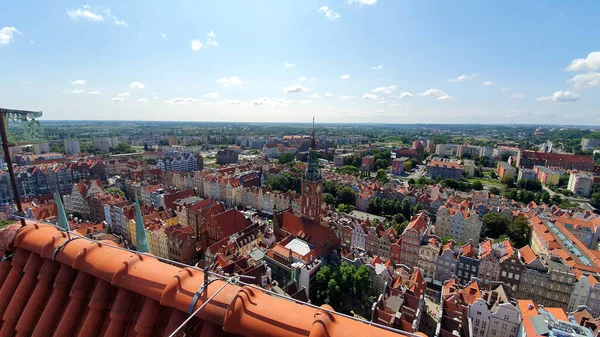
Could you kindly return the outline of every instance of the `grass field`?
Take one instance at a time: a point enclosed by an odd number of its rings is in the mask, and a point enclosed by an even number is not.
[[[504,186],[500,181],[496,180],[479,178],[470,178],[468,179],[469,183],[472,183],[476,181],[480,181],[483,185],[499,187],[500,188],[504,187]]]

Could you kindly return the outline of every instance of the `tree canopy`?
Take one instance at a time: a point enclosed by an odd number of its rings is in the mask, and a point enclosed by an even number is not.
[[[295,157],[293,153],[287,152],[285,152],[280,154],[278,159],[280,164],[286,164],[294,161],[295,159]]]

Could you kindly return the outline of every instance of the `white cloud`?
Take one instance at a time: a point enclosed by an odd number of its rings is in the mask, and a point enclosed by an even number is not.
[[[83,19],[94,22],[100,22],[104,20],[102,14],[93,9],[89,5],[85,5],[77,9],[73,9],[71,8],[67,9],[67,13],[70,18],[75,21],[78,21],[79,19]]]
[[[591,73],[579,74],[568,80],[567,82],[572,83],[573,83],[574,87],[581,88],[591,87],[596,86],[600,86],[600,73],[596,72]]]
[[[525,97],[525,95],[521,93],[516,93],[510,96],[510,97],[514,99],[521,99]]]
[[[555,91],[552,96],[543,97],[539,97],[535,100],[544,101],[565,102],[573,102],[579,100],[579,95],[573,92],[569,91]]]
[[[368,94],[366,93],[362,95],[362,99],[377,99],[378,97],[379,96],[372,94]]]
[[[90,95],[98,95],[102,94],[102,92],[97,90],[92,90],[94,91],[87,91],[86,93]]]
[[[311,89],[306,88],[301,85],[297,84],[296,84],[286,87],[283,88],[283,92],[286,93],[294,93],[303,92],[307,92]]]
[[[329,92],[325,92],[324,95],[326,97],[332,97],[333,95],[333,94]]]
[[[242,105],[244,102],[240,100],[224,100],[220,102],[225,105]]]
[[[321,95],[317,94],[318,93],[314,93],[312,94],[308,97],[315,98],[322,98]]]
[[[197,51],[204,47],[203,43],[198,39],[195,39],[190,41],[190,45],[192,50]]]
[[[148,103],[149,101],[149,99],[147,98],[141,98],[137,100],[137,103]]]
[[[74,80],[76,81],[72,81],[71,84],[72,85],[85,85],[87,81],[85,80]]]
[[[424,97],[428,96],[439,97],[447,96],[447,95],[443,90],[431,88],[431,89],[428,90],[419,94],[419,95]]]
[[[346,80],[350,78],[350,75],[349,74],[345,74],[341,76],[340,75],[340,79]]]
[[[453,98],[454,97],[444,94],[446,95],[443,95],[437,98],[437,100],[452,100]]]
[[[306,77],[304,76],[300,77],[299,76],[298,81],[302,82],[305,81],[306,81]]]
[[[323,6],[319,8],[318,13],[324,13],[325,17],[330,20],[333,21],[334,21],[340,18],[340,15],[331,8],[330,8],[327,6]]]
[[[277,107],[284,106],[288,104],[293,102],[293,100],[287,100],[280,98],[259,97],[261,98],[259,98],[251,101],[250,103],[256,106],[272,106]]]
[[[377,0],[347,0],[347,3],[350,4],[358,4],[359,6],[368,5],[373,5],[377,3]]]
[[[493,85],[493,82],[489,81],[486,81],[481,84],[484,86],[489,86]]]
[[[566,69],[568,71],[595,71],[600,69],[600,51],[591,52],[585,59],[582,58],[574,59],[571,63]]]
[[[296,66],[297,65],[287,62],[285,64],[284,62],[284,67],[287,68],[292,68]]]
[[[446,80],[449,82],[459,82],[475,78],[479,75],[475,73],[476,74],[466,75],[468,74],[463,74],[455,78]]]
[[[413,95],[412,93],[408,92],[403,92],[397,97],[399,98],[412,97]]]
[[[190,104],[198,101],[197,99],[193,98],[184,98],[179,97],[175,98],[172,98],[174,99],[164,101],[164,103],[171,104],[178,104],[182,105],[186,104]]]
[[[374,70],[379,70],[383,68],[383,65],[379,65],[377,66],[372,66],[371,69]]]
[[[504,92],[508,92],[513,90],[509,88],[508,88],[501,88],[500,90]]]
[[[133,82],[131,83],[130,83],[129,87],[133,89],[144,89],[145,87],[145,85],[143,83],[139,82]]]
[[[383,100],[376,102],[376,104],[387,104],[387,101]]]
[[[74,94],[81,94],[85,93],[85,90],[81,89],[77,89],[73,90],[67,92],[69,93]]]
[[[397,86],[395,85],[390,85],[392,86],[382,87],[378,87],[371,90],[371,92],[375,93],[392,94],[397,88]]]
[[[115,97],[111,98],[111,101],[118,102],[123,102],[126,98],[130,97],[130,93],[126,92],[125,93],[121,93],[119,94]]]
[[[206,44],[210,46],[218,46],[218,42],[216,41],[216,37],[214,31],[210,31],[207,35],[208,38]]]
[[[67,14],[72,20],[77,21],[81,19],[85,19],[85,20],[98,23],[103,21],[107,18],[112,20],[115,25],[123,27],[129,27],[126,21],[120,20],[114,15],[112,13],[110,9],[105,7],[99,7],[93,8],[87,4],[76,9],[70,8],[67,9]]]
[[[354,96],[350,95],[341,95],[339,98],[342,100],[348,100],[354,98]]]
[[[298,103],[303,105],[307,104],[311,104],[313,102],[309,100],[300,100],[302,101],[298,101]]]
[[[14,36],[17,35],[24,35],[14,27],[5,27],[0,30],[0,45],[5,45],[9,44],[14,41]]]
[[[212,99],[220,97],[218,93],[208,93],[206,95],[205,93],[202,97],[206,98],[210,98]]]
[[[162,33],[160,34],[162,38],[166,39],[167,37],[168,36],[164,33]]]
[[[219,84],[221,84],[225,87],[227,87],[235,85],[239,85],[243,84],[243,81],[237,76],[233,76],[229,78],[222,78],[215,81]]]

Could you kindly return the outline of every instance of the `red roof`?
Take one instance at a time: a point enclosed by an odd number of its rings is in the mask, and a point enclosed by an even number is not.
[[[58,232],[53,226],[30,223],[12,240],[17,231],[9,230],[0,232],[0,255],[10,246],[14,255],[12,259],[0,262],[0,315],[3,319],[1,329],[2,335],[61,336],[168,336],[188,318],[188,308],[198,309],[209,297],[213,299],[187,323],[184,329],[186,336],[288,336],[293,337],[316,336],[362,336],[398,336],[398,332],[393,332],[334,313],[328,313],[318,308],[299,304],[267,294],[257,288],[228,285],[222,280],[213,281],[195,303],[194,295],[204,282],[203,272],[190,268],[183,269],[164,263],[153,257],[116,249],[111,241],[91,242],[80,238],[67,243],[67,234]],[[55,249],[57,253],[55,261],[51,259]]]
[[[231,209],[215,216],[215,221],[218,226],[221,230],[223,237],[227,237],[242,230],[251,224],[250,220],[249,220],[240,212],[234,209]]]

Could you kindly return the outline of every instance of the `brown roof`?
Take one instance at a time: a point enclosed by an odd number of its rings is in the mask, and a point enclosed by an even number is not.
[[[57,336],[167,336],[185,321],[189,308],[198,309],[208,298],[213,297],[184,327],[184,336],[316,336],[371,336],[398,336],[398,332],[393,332],[312,306],[300,305],[285,299],[269,295],[260,289],[248,286],[240,287],[218,279],[211,283],[196,302],[193,297],[204,282],[204,273],[194,268],[183,269],[160,261],[156,258],[117,249],[112,242],[93,242],[83,239],[76,239],[67,243],[67,235],[58,231],[53,226],[27,221],[28,225],[18,232],[12,228],[0,232],[0,254],[4,254],[9,247],[14,254],[12,258],[0,261],[0,311],[2,335]],[[56,250],[56,257],[54,262],[51,257]]]

